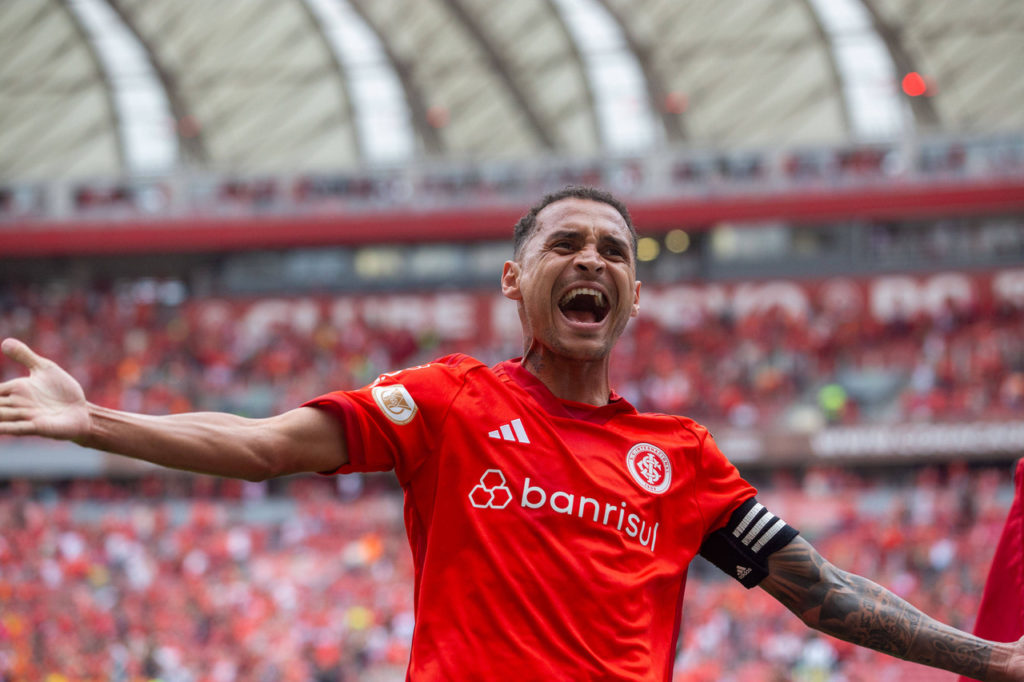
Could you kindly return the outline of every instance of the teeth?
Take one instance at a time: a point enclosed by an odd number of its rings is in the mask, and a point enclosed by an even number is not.
[[[605,304],[604,295],[599,291],[589,288],[578,288],[570,291],[560,300],[559,305],[564,306],[578,296],[583,295],[589,295],[595,297],[598,306],[602,308]]]

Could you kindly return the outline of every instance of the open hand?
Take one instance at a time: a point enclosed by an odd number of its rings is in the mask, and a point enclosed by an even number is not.
[[[81,385],[69,374],[54,362],[40,356],[19,340],[7,338],[0,345],[3,354],[26,367],[30,375],[0,383],[0,435],[34,435],[69,440],[78,438],[87,434],[90,422],[88,407]]]

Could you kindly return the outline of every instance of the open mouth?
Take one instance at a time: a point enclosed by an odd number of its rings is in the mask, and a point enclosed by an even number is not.
[[[599,323],[607,317],[610,307],[603,293],[595,289],[583,287],[573,289],[566,293],[558,303],[558,307],[566,318],[574,322],[589,323]]]

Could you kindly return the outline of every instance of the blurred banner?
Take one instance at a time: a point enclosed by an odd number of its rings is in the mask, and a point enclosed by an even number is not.
[[[992,314],[1024,307],[1024,268],[1012,268],[981,272],[946,272],[924,276],[894,275],[855,278],[835,277],[813,280],[779,280],[643,286],[640,318],[648,319],[673,332],[697,331],[705,321],[723,316],[739,322],[758,315],[781,313],[795,320],[806,320],[824,312],[839,320],[868,320],[881,324],[952,315]],[[248,300],[208,298],[195,303],[196,321],[200,328],[241,318],[244,336],[260,338],[272,327],[282,325],[307,334],[323,321],[340,328],[356,323],[372,332],[407,331],[415,334],[432,333],[445,340],[469,339],[485,343],[498,339],[520,339],[521,328],[514,306],[498,293],[447,292],[341,295],[322,297],[283,297]]]

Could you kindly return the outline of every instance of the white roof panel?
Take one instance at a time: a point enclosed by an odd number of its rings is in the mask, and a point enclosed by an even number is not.
[[[136,39],[178,121],[151,121],[150,125],[178,125],[180,153],[215,171],[252,173],[342,169],[367,163],[355,121],[372,120],[372,98],[351,98],[352,82],[387,71],[393,96],[380,120],[404,128],[416,143],[398,145],[388,153],[450,158],[501,159],[547,155],[594,155],[609,147],[606,131],[599,130],[599,93],[616,84],[594,84],[588,61],[602,56],[582,47],[554,0],[339,0],[376,36],[381,48],[369,69],[356,73],[358,60],[339,58],[317,13],[303,0],[105,0]],[[608,13],[619,28],[635,64],[647,102],[635,112],[657,131],[650,143],[732,147],[837,142],[852,138],[848,104],[829,40],[809,0],[731,3],[711,0],[573,0]],[[20,0],[0,3],[0,178],[32,178],[111,175],[125,171],[123,116],[92,41],[69,8],[85,0]],[[1024,4],[1017,0],[988,0],[982,13],[957,0],[863,0],[893,63],[913,66],[937,86],[931,97],[913,102],[919,128],[983,133],[1024,130]]]

